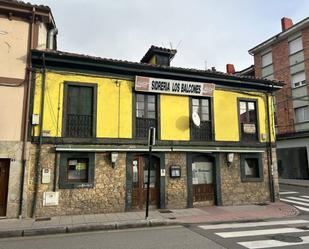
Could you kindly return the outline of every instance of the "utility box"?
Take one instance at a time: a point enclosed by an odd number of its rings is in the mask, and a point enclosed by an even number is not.
[[[59,204],[59,192],[44,192],[43,197],[43,206],[55,206]]]

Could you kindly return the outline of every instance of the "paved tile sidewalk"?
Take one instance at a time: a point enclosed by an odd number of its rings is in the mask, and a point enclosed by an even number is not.
[[[211,207],[165,210],[166,212],[159,210],[150,210],[149,220],[145,220],[145,212],[131,212],[121,213],[99,214],[64,216],[52,217],[46,220],[24,219],[0,219],[0,238],[6,237],[25,236],[59,233],[81,232],[84,231],[120,229],[138,227],[156,226],[177,224],[190,223],[201,223],[230,222],[241,221],[288,217],[295,217],[298,213],[297,209],[287,204],[280,202],[276,202],[265,206],[255,205],[224,207],[215,206]]]

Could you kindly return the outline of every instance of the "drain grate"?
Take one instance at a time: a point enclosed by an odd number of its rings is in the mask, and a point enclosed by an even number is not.
[[[174,213],[170,210],[166,209],[162,209],[158,211],[161,213]]]
[[[258,203],[255,205],[262,206],[268,206],[270,204],[268,203]]]
[[[52,219],[49,217],[38,217],[40,218],[36,218],[35,221],[48,221]]]
[[[287,235],[275,235],[277,236],[272,236],[271,239],[280,241],[285,242],[292,243],[303,242],[303,241],[300,237]]]

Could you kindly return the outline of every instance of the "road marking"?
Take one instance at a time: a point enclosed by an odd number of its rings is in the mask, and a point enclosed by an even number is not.
[[[299,193],[297,192],[291,191],[287,191],[285,192],[279,192],[280,195],[295,194]]]
[[[279,200],[283,201],[288,202],[295,204],[306,206],[309,206],[309,203],[307,203],[296,201],[291,200],[282,198]]]
[[[250,249],[257,249],[266,248],[279,247],[299,245],[309,244],[309,236],[305,236],[303,237],[299,237],[304,241],[300,242],[295,242],[289,243],[291,242],[286,242],[275,240],[262,240],[243,242],[238,242],[238,244]]]
[[[204,225],[198,226],[201,228],[205,230],[219,229],[234,228],[254,227],[266,226],[281,225],[286,225],[304,223],[309,223],[309,221],[307,220],[279,220],[281,221],[276,221],[260,222],[256,222],[236,223],[229,223],[213,225]]]
[[[217,235],[223,238],[229,238],[242,237],[255,236],[264,235],[275,234],[290,233],[294,233],[309,232],[306,230],[295,228],[277,228],[275,229],[270,229],[252,230],[240,231],[230,232],[226,232],[214,233]]]
[[[307,202],[309,202],[309,199],[302,198],[298,197],[287,197],[285,198],[296,200]]]
[[[300,210],[304,211],[309,212],[309,208],[306,208],[294,205],[294,207],[295,207]]]
[[[301,197],[309,199],[309,196],[299,196]]]

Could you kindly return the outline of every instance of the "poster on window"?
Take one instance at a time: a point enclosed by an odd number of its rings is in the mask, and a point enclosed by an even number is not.
[[[194,185],[201,184],[211,184],[213,183],[212,170],[212,163],[210,162],[196,162],[192,164],[192,182]]]

